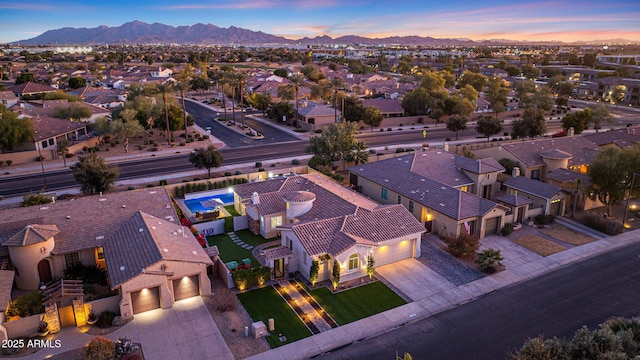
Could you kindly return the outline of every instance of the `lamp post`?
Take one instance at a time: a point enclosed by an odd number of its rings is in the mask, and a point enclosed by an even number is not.
[[[634,172],[633,174],[632,172],[632,179],[629,190],[629,194],[628,194],[626,203],[625,208],[624,215],[622,220],[622,224],[626,229],[626,222],[628,211],[629,206],[629,202],[633,188],[635,179],[635,176],[638,174]]]
[[[46,177],[43,162],[43,158],[41,152],[41,150],[37,143],[35,136],[37,133],[37,131],[34,131],[34,135],[32,136],[34,141],[34,144],[38,152],[42,171],[44,185],[44,189],[45,189],[47,188]]]

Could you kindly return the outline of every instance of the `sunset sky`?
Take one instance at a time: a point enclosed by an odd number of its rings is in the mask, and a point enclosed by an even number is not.
[[[33,0],[27,1],[0,0],[0,43],[10,42],[32,38],[48,30],[66,27],[90,28],[102,25],[117,26],[129,21],[138,20],[150,23],[156,22],[175,26],[209,23],[222,27],[235,26],[294,39],[324,35],[335,37],[347,35],[374,37],[416,35],[440,38],[469,38],[475,40],[490,39],[579,41],[622,38],[640,42],[640,0],[599,1],[544,1],[496,0],[490,2],[462,0],[435,1],[429,0],[405,0],[383,1],[357,0],[342,1],[336,0],[226,0],[222,1],[182,0],[129,1],[111,0],[102,2]]]

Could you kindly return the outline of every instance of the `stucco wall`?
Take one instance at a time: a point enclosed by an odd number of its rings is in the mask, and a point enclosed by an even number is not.
[[[55,240],[52,238],[46,241],[26,246],[11,246],[8,248],[10,257],[17,270],[15,276],[16,286],[22,290],[35,290],[39,288],[40,279],[38,272],[38,263],[42,260],[50,256],[51,252],[55,245]],[[52,276],[56,276],[54,270],[52,267]]]

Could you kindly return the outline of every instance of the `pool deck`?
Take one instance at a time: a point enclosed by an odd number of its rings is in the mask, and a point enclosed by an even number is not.
[[[195,215],[189,208],[185,203],[185,199],[174,199],[179,208],[183,211],[184,215],[191,221],[195,223],[199,222]],[[232,215],[223,207],[227,205],[232,205],[232,203],[218,206],[217,208],[220,212],[218,219],[230,216]],[[192,198],[187,200],[193,200]]]

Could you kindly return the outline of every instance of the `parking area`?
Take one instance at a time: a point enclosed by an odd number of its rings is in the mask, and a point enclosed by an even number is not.
[[[403,295],[412,301],[415,301],[452,288],[456,286],[416,259],[411,258],[376,268],[376,274],[388,282]]]

